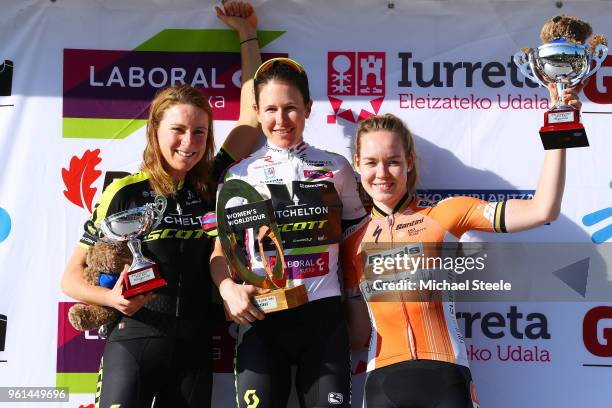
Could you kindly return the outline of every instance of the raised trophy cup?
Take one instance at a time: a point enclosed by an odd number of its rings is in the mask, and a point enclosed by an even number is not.
[[[138,237],[146,235],[160,223],[166,206],[166,199],[162,196],[156,196],[154,203],[149,204],[113,214],[100,222],[100,229],[108,239],[116,241],[126,241],[129,248],[133,255],[133,260],[124,280],[123,297],[128,298],[149,292],[168,283],[160,277],[156,263],[144,256],[141,250],[141,243]]]
[[[551,109],[544,114],[544,124],[540,130],[541,139],[545,150],[590,146],[584,127],[580,122],[580,113],[577,109],[563,104],[563,93],[564,89],[573,87],[583,82],[597,71],[606,57],[608,51],[606,37],[600,34],[593,36],[589,46],[583,44],[592,32],[589,24],[574,17],[562,16],[557,16],[546,22],[542,30],[541,38],[545,44],[539,47],[517,52],[514,56],[514,62],[525,76],[544,87],[554,83],[557,91],[557,100]]]
[[[306,288],[303,284],[292,287],[286,287],[287,281],[286,265],[279,231],[270,198],[266,200],[249,184],[241,180],[235,179],[225,182],[219,193],[216,209],[217,213],[218,233],[223,252],[230,265],[233,280],[240,279],[249,284],[265,289],[272,289],[267,293],[254,296],[254,302],[264,313],[268,313],[296,307],[308,301]],[[249,242],[253,242],[255,237],[264,274],[258,274],[253,269],[253,256],[249,254]],[[265,256],[264,243],[266,239],[270,240],[276,253],[273,266]],[[230,200],[237,200],[245,204],[225,208]]]

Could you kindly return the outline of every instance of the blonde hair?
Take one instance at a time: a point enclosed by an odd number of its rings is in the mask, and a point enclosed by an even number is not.
[[[157,134],[160,123],[166,110],[178,104],[189,104],[201,109],[207,113],[209,121],[205,151],[203,157],[192,169],[188,171],[184,181],[194,188],[201,197],[210,200],[214,200],[215,181],[211,177],[215,148],[212,122],[213,120],[212,109],[206,97],[202,95],[198,89],[188,85],[176,85],[159,90],[151,103],[148,118],[146,132],[147,144],[143,153],[143,162],[140,169],[148,173],[150,185],[156,193],[167,196],[177,193],[177,184],[169,174],[167,169],[168,165],[162,155],[160,148]]]
[[[361,139],[363,135],[377,131],[387,131],[396,135],[400,138],[404,151],[406,159],[412,162],[413,168],[407,173],[407,191],[414,193],[415,188],[418,177],[417,162],[417,157],[412,134],[402,120],[392,114],[385,114],[380,116],[373,116],[359,123],[354,144],[354,160],[355,165],[360,158]]]

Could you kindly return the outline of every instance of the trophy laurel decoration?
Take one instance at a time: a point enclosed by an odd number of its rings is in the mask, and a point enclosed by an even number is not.
[[[224,183],[219,193],[217,201],[217,212],[218,234],[223,252],[230,266],[232,277],[235,281],[240,279],[246,283],[265,289],[272,289],[268,293],[257,295],[253,299],[255,304],[265,313],[288,309],[301,305],[308,301],[306,289],[303,284],[292,287],[287,287],[287,272],[280,233],[276,220],[272,203],[270,199],[265,200],[255,188],[242,180],[233,179]],[[251,259],[247,249],[249,233],[251,229],[258,242],[258,249],[265,274],[259,274],[253,271]],[[264,239],[269,239],[273,244],[276,255],[274,265],[266,258],[263,246]],[[247,204],[227,207],[228,202],[237,198]]]
[[[544,124],[540,130],[541,139],[545,150],[590,146],[584,127],[580,122],[580,113],[577,109],[563,104],[563,91],[584,82],[600,68],[608,52],[606,36],[599,34],[593,35],[589,45],[585,45],[586,40],[592,35],[591,25],[575,17],[563,16],[556,16],[545,23],[541,33],[541,38],[544,44],[536,48],[523,49],[514,55],[514,62],[525,76],[544,87],[554,83],[557,93],[557,100],[549,111],[545,112]]]

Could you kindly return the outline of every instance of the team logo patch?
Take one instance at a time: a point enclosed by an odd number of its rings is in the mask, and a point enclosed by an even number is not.
[[[286,255],[285,259],[287,266],[288,279],[306,279],[326,275],[329,271],[329,253],[320,253],[318,254],[290,255]],[[276,260],[276,256],[271,256],[269,258],[271,267],[274,267]]]
[[[276,176],[275,167],[267,167],[263,169],[265,177],[267,180],[272,179]]]
[[[304,177],[309,181],[327,178],[333,178],[333,172],[329,170],[325,169],[321,169],[319,170],[304,170]]]
[[[497,204],[498,203],[486,203],[488,204],[484,205],[483,211],[483,215],[493,226],[495,219],[495,211]]]
[[[339,405],[343,403],[343,393],[331,392],[328,394],[328,402],[331,404],[335,405]]]
[[[211,212],[206,213],[202,218],[202,228],[207,235],[212,236],[217,236],[217,224],[216,213],[211,211]]]

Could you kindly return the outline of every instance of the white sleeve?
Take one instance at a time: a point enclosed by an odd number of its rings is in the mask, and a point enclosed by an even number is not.
[[[339,169],[336,182],[341,200],[343,205],[342,216],[342,220],[350,221],[360,219],[366,215],[366,211],[363,207],[359,194],[355,173],[354,171],[344,156],[340,156],[339,163]]]

